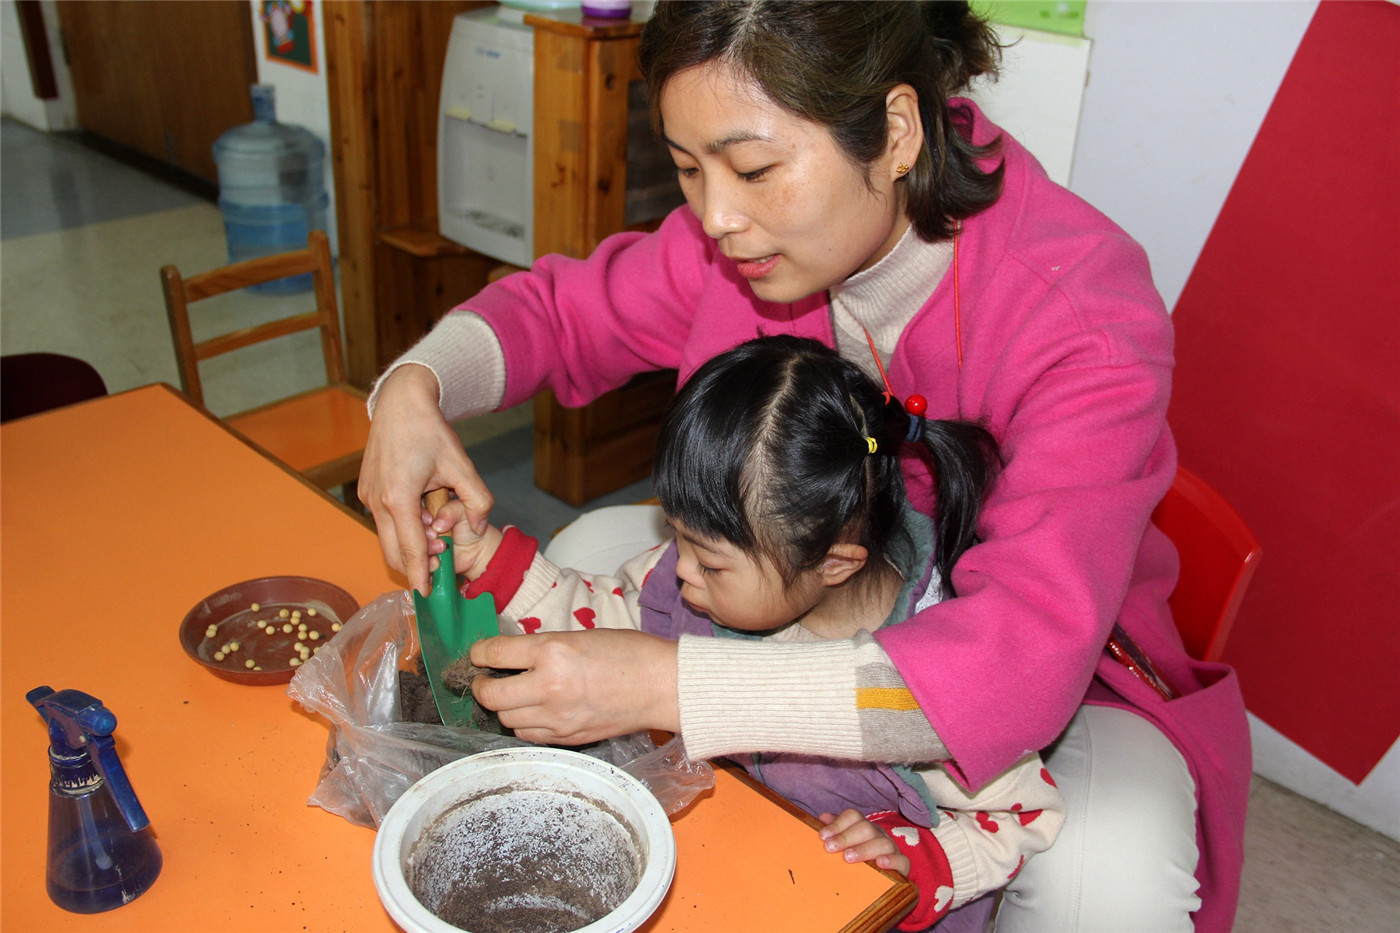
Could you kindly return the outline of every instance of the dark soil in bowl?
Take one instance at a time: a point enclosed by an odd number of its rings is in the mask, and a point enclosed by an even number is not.
[[[644,870],[639,842],[625,820],[596,800],[566,791],[519,786],[499,788],[461,801],[430,824],[416,842],[409,860],[409,885],[420,902],[443,921],[473,933],[568,933],[601,919],[623,902],[635,888]]]

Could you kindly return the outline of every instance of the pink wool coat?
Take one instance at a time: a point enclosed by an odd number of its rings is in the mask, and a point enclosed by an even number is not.
[[[1178,570],[1174,547],[1148,518],[1175,475],[1177,453],[1165,421],[1173,363],[1172,328],[1141,248],[1103,215],[1054,182],[1018,143],[1003,136],[1004,192],[996,204],[962,224],[956,264],[904,330],[887,369],[895,393],[925,395],[930,417],[982,419],[1000,442],[1005,465],[985,507],[981,542],[965,553],[952,574],[959,595],[877,635],[970,786],[978,786],[1027,753],[1050,744],[1085,700],[1131,708],[1155,722],[1183,753],[1197,783],[1202,908],[1196,915],[1197,930],[1229,930],[1236,900],[1250,762],[1247,726],[1233,671],[1187,659],[1166,606]],[[464,305],[484,316],[500,339],[507,365],[507,406],[549,386],[565,405],[582,405],[641,371],[677,367],[683,379],[705,360],[759,333],[794,333],[834,343],[830,311],[824,293],[788,305],[760,302],[684,207],[654,233],[610,237],[587,261],[545,256],[528,275],[511,276]],[[1116,620],[1187,697],[1166,704],[1103,652],[1104,643]],[[954,101],[966,131],[980,144],[1000,133],[970,102]],[[910,497],[926,509],[932,492],[924,469],[910,465]]]

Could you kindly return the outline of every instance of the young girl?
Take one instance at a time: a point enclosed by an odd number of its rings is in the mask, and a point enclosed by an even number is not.
[[[908,412],[856,367],[813,339],[770,336],[747,342],[705,364],[679,393],[661,427],[654,469],[655,488],[675,539],[624,564],[617,579],[561,570],[537,553],[536,542],[513,528],[472,533],[463,504],[454,500],[431,521],[435,533],[452,532],[457,566],[467,565],[468,595],[491,591],[504,620],[519,633],[629,627],[668,637],[753,638],[780,652],[787,645],[850,637],[872,645],[871,633],[951,594],[951,567],[973,540],[981,498],[991,479],[996,447],[986,430],[967,422],[930,420]],[[1003,885],[1018,872],[1025,858],[1051,845],[1063,820],[1063,801],[1035,753],[975,791],[960,784],[940,764],[886,765],[843,760],[835,748],[830,759],[782,753],[734,756],[749,772],[826,823],[826,849],[907,874],[920,890],[920,902],[899,929],[924,930],[951,909]],[[938,500],[933,521],[906,505],[901,459],[924,457],[935,479]],[[823,684],[793,685],[790,703],[810,703]],[[827,726],[814,714],[810,727],[818,734]]]

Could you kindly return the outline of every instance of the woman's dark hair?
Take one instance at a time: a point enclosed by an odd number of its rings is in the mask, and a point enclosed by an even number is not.
[[[814,569],[837,541],[856,542],[867,549],[871,566],[885,559],[886,543],[898,532],[905,493],[900,454],[906,448],[910,419],[899,402],[887,402],[880,387],[855,365],[815,340],[790,336],[757,337],[713,358],[698,369],[674,399],[662,421],[653,471],[654,487],[665,513],[704,536],[728,541],[747,554],[769,558],[789,585],[801,571]],[[952,565],[973,542],[982,498],[995,472],[997,444],[984,428],[968,421],[925,420],[921,444],[931,457],[936,491],[934,561],[950,593]]]
[[[895,86],[908,83],[917,93],[926,142],[905,179],[907,214],[920,237],[929,242],[952,237],[956,221],[972,216],[995,202],[1001,191],[1002,165],[984,173],[975,161],[994,152],[996,145],[974,146],[959,133],[947,101],[978,76],[996,74],[1002,49],[990,27],[964,3],[947,0],[879,0],[844,2],[817,0],[660,0],[641,36],[639,54],[656,129],[661,130],[659,103],[663,87],[679,71],[720,59],[756,82],[770,99],[789,112],[827,127],[841,150],[864,171],[885,151],[887,142],[886,95]]]

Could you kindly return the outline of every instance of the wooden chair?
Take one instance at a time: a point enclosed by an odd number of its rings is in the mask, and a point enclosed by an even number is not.
[[[1245,591],[1258,566],[1263,548],[1247,524],[1219,493],[1186,468],[1180,468],[1172,484],[1151,519],[1177,546],[1181,568],[1177,586],[1168,602],[1188,653],[1197,660],[1219,661]]]
[[[310,232],[307,248],[240,262],[184,279],[173,264],[160,271],[183,390],[199,405],[205,404],[198,366],[202,361],[234,350],[315,328],[320,330],[328,384],[222,419],[228,426],[323,489],[345,486],[345,503],[358,511],[362,509],[353,493],[369,431],[364,392],[346,382],[346,370],[328,239],[323,231]],[[246,287],[306,273],[312,274],[316,307],[313,311],[256,325],[194,342],[190,325],[189,304]]]

